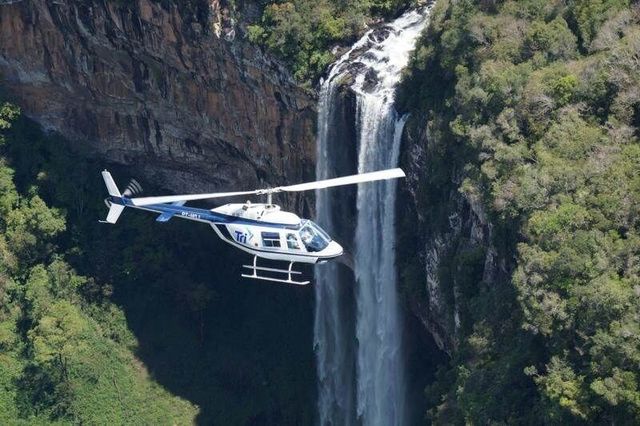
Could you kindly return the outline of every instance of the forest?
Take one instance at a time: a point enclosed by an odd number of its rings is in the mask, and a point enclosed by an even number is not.
[[[457,267],[441,285],[461,284],[461,318],[459,344],[448,365],[440,369],[438,380],[426,392],[431,401],[428,417],[436,423],[575,424],[637,424],[640,420],[640,148],[640,66],[640,8],[624,0],[564,1],[446,1],[437,1],[428,30],[419,43],[400,93],[400,107],[419,115],[430,134],[428,177],[422,184],[425,205],[435,206],[448,204],[446,186],[460,193],[470,203],[481,206],[493,228],[491,244],[507,262],[508,278],[497,282],[482,282],[484,253],[451,253],[448,263]],[[424,214],[435,222],[444,220],[436,208]]]
[[[400,11],[415,3],[413,0],[357,0],[347,1],[325,0],[294,0],[290,1],[268,3],[264,8],[261,18],[247,27],[248,39],[262,46],[287,63],[296,79],[307,86],[316,82],[320,76],[336,58],[335,51],[331,48],[338,43],[348,45],[355,41],[373,21],[396,16]]]

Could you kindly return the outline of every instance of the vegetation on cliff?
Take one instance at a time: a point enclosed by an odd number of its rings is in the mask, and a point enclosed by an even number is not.
[[[68,237],[64,211],[45,204],[38,186],[29,186],[23,191],[18,190],[14,182],[15,173],[3,153],[0,159],[0,424],[12,424],[20,420],[36,423],[67,419],[77,423],[120,423],[134,415],[143,422],[186,422],[195,417],[198,409],[188,402],[173,396],[152,381],[134,356],[136,340],[128,329],[122,310],[108,301],[110,285],[101,286],[92,278],[78,274],[65,259],[60,247]],[[5,103],[0,110],[0,127],[5,131],[17,117],[18,109]],[[82,208],[81,200],[76,200],[76,208]],[[8,142],[3,135],[0,144]]]
[[[350,43],[365,29],[366,24],[377,17],[388,17],[398,13],[402,9],[415,2],[411,0],[356,0],[348,1],[326,0],[291,0],[274,2],[265,5],[261,21],[248,26],[248,36],[251,41],[259,44],[286,61],[292,69],[297,80],[308,84],[319,77],[329,64],[335,60],[335,54],[329,49],[338,42]]]
[[[102,201],[106,193],[99,172],[103,166],[72,152],[60,137],[43,135],[34,123],[20,116],[17,108],[5,103],[0,107],[0,424],[190,424],[196,421],[205,424],[303,424],[312,422],[314,378],[309,298],[304,294],[238,281],[239,255],[223,247],[213,233],[203,239],[203,228],[181,220],[159,226],[150,216],[126,211],[116,227],[97,223],[107,212]],[[123,174],[112,168],[118,182]]]
[[[372,22],[393,17],[410,6],[420,2],[415,0],[262,0],[243,2],[237,2],[233,0],[222,0],[218,3],[222,10],[223,19],[232,27],[237,26],[241,28],[249,41],[260,46],[284,61],[300,84],[310,87],[336,58],[335,53],[332,48],[340,44],[347,45],[355,41]],[[194,21],[204,24],[210,17],[210,3],[205,0],[153,0],[166,8],[177,7],[188,25]],[[121,0],[114,0],[130,7],[133,5]]]
[[[458,280],[459,344],[449,367],[441,371],[439,381],[427,392],[433,399],[431,418],[440,423],[540,423],[567,424],[584,423],[640,423],[640,132],[640,66],[640,9],[624,0],[565,1],[441,1],[437,3],[429,30],[419,44],[401,94],[402,106],[428,119],[430,179],[423,183],[425,201],[437,216],[437,206],[447,203],[445,188],[463,176],[458,189],[471,203],[484,210],[493,230],[491,244],[505,261],[509,278],[503,282],[481,282],[485,252],[474,261],[452,254],[446,267],[458,275],[465,270],[473,276]],[[432,165],[438,162],[447,163],[447,168]]]

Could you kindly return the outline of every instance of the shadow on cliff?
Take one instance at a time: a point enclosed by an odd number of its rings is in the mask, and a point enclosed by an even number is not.
[[[174,219],[165,224],[157,223],[153,215],[140,211],[126,210],[115,227],[97,223],[107,213],[102,201],[107,196],[99,173],[105,164],[87,159],[82,153],[73,154],[61,138],[43,135],[36,124],[23,118],[14,129],[18,143],[11,147],[15,179],[24,190],[37,182],[42,196],[47,202],[66,211],[69,231],[59,242],[73,266],[82,274],[93,277],[108,297],[122,307],[126,315],[128,326],[139,342],[136,354],[154,380],[173,394],[190,401],[199,407],[198,424],[312,424],[315,416],[315,376],[312,338],[313,334],[312,287],[301,288],[239,279],[241,264],[251,260],[242,253],[223,243],[207,225]],[[128,182],[130,169],[113,166],[110,169],[121,188]],[[142,180],[147,194],[164,192]]]
[[[156,380],[173,393],[191,401],[200,407],[199,424],[311,424],[313,417],[315,378],[312,347],[312,289],[257,282],[239,278],[241,263],[246,263],[251,259],[218,241],[214,233],[203,224],[183,223],[169,223],[167,229],[157,230],[153,240],[160,234],[159,244],[171,245],[169,257],[147,260],[157,263],[163,271],[141,277],[115,289],[115,298],[125,310],[130,327],[140,341],[138,355]],[[151,219],[138,224],[143,227],[158,227]],[[112,261],[119,262],[116,254]]]

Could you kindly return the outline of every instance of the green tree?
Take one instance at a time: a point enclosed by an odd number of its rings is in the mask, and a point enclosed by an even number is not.
[[[38,321],[34,328],[29,331],[28,335],[34,349],[34,361],[38,364],[60,370],[65,380],[69,380],[69,363],[88,349],[86,338],[86,322],[77,309],[67,301],[62,300],[55,302],[48,307],[46,312]]]
[[[413,111],[406,134],[429,134],[422,146],[427,163],[417,189],[425,235],[448,235],[451,209],[465,217],[464,204],[473,211],[470,221],[482,223],[486,255],[469,265],[463,235],[449,243],[449,252],[438,254],[441,292],[455,296],[445,302],[455,305],[457,342],[449,370],[440,377],[438,408],[430,410],[437,423],[451,418],[480,424],[499,423],[516,424],[545,422],[551,424],[612,423],[639,423],[639,337],[640,241],[640,153],[637,87],[640,71],[632,58],[640,46],[640,20],[636,10],[625,1],[551,2],[528,0],[494,3],[440,2],[433,11],[431,25],[416,51],[399,96],[403,109]],[[447,163],[447,168],[433,166],[436,161]],[[450,273],[464,269],[468,275]]]

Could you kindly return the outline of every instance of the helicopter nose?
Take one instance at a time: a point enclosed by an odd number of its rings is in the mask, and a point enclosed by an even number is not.
[[[328,258],[331,258],[340,256],[343,254],[343,250],[342,246],[338,243],[334,241],[331,241],[325,249],[324,249],[322,254]]]

